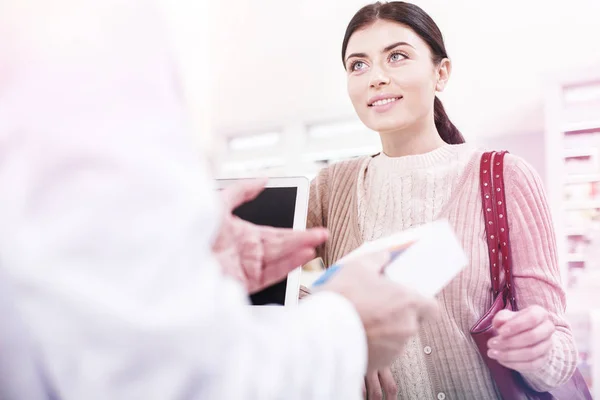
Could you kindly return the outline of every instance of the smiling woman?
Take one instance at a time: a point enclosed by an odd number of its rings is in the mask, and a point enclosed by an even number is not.
[[[433,20],[419,7],[403,1],[371,4],[358,11],[347,27],[342,46],[342,58],[347,77],[347,90],[357,115],[367,127],[379,133],[383,153],[333,164],[320,171],[311,186],[308,226],[324,226],[330,230],[330,240],[317,252],[327,267],[363,243],[440,219],[447,219],[457,234],[471,264],[437,296],[442,311],[439,321],[423,325],[420,333],[407,344],[403,355],[388,369],[369,374],[366,383],[369,399],[387,398],[418,399],[422,398],[499,399],[501,395],[470,335],[470,329],[489,308],[492,301],[488,249],[479,182],[480,167],[483,151],[465,143],[462,135],[450,120],[436,94],[446,88],[452,69],[441,32]],[[494,321],[502,334],[489,342],[489,356],[502,365],[520,373],[532,389],[543,392],[563,385],[574,374],[577,358],[573,336],[565,319],[565,293],[561,286],[552,221],[538,174],[520,158],[508,154],[504,159],[507,217],[512,236],[513,283],[521,309]]]

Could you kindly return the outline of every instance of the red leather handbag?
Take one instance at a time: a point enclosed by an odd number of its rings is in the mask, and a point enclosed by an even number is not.
[[[480,180],[484,218],[488,245],[493,295],[493,305],[471,329],[471,334],[492,376],[501,395],[504,400],[591,400],[592,396],[581,373],[577,370],[568,382],[550,392],[538,392],[532,389],[518,372],[507,368],[487,356],[488,347],[487,342],[496,335],[492,322],[496,313],[503,309],[518,310],[513,283],[511,251],[508,220],[506,210],[505,192],[503,170],[505,152],[487,152],[482,157],[480,167]],[[500,267],[504,270],[504,281],[500,283]]]

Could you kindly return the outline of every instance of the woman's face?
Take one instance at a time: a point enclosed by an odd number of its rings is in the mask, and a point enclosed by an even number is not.
[[[428,118],[432,118],[435,93],[444,89],[450,69],[450,61],[445,59],[438,65],[433,65],[431,52],[427,44],[411,29],[398,23],[384,20],[379,20],[365,28],[357,31],[351,36],[347,47],[345,64],[347,72],[348,93],[358,116],[367,127],[380,133],[402,130],[426,123]]]

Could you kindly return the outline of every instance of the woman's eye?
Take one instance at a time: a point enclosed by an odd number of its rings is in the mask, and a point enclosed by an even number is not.
[[[367,66],[366,65],[363,61],[357,61],[353,63],[351,67],[351,71],[358,71],[363,69]]]
[[[406,58],[406,56],[404,54],[400,53],[394,53],[390,55],[390,61],[392,62],[396,62],[401,61],[401,60]]]

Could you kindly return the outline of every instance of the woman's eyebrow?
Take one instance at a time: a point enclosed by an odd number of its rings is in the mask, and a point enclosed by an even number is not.
[[[413,48],[415,47],[406,42],[402,41],[400,41],[387,46],[382,50],[382,54],[383,53],[387,52],[397,47],[402,46],[408,46]],[[352,53],[346,58],[346,62],[351,58],[355,57],[360,58],[368,58],[368,55],[365,53]]]

